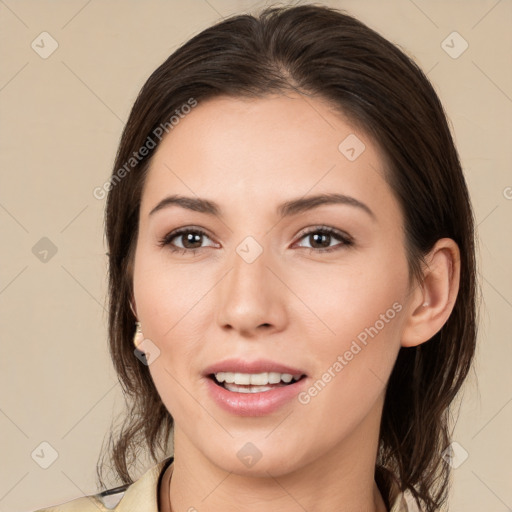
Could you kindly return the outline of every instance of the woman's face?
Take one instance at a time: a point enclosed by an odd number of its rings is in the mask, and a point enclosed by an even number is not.
[[[294,95],[254,99],[218,98],[200,103],[178,122],[156,149],[143,191],[134,268],[134,302],[150,355],[149,369],[163,402],[175,420],[175,449],[200,454],[226,472],[281,475],[324,457],[337,458],[365,443],[375,450],[385,387],[398,352],[410,297],[402,215],[395,197],[384,179],[383,157],[369,138],[319,100]],[[348,198],[340,202],[306,201],[325,194]],[[189,198],[188,203],[165,202],[171,195]],[[216,204],[216,214],[200,206],[203,200]],[[227,390],[210,376],[231,380]],[[287,373],[301,378],[286,385]]]

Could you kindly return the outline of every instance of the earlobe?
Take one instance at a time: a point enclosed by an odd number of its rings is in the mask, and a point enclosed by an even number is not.
[[[452,312],[458,293],[460,278],[460,253],[456,242],[448,238],[443,238],[438,241],[425,259],[427,263],[423,276],[423,280],[415,289],[409,302],[408,317],[405,322],[401,339],[401,345],[405,347],[416,346],[427,341],[440,331]]]

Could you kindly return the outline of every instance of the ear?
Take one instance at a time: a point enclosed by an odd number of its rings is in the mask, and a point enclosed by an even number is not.
[[[444,238],[437,241],[434,247],[425,258],[427,265],[423,274],[423,281],[416,284],[409,301],[408,316],[404,324],[401,341],[401,345],[405,347],[411,347],[419,345],[427,341],[439,332],[450,316],[458,294],[460,278],[460,252],[458,246],[454,240],[448,238]]]

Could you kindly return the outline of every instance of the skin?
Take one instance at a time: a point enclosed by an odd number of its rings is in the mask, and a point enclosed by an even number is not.
[[[459,285],[459,251],[453,240],[441,238],[428,256],[423,282],[409,287],[402,214],[397,201],[384,178],[384,156],[370,138],[322,101],[293,94],[254,99],[218,98],[199,103],[163,140],[155,152],[143,191],[134,266],[134,294],[132,306],[146,338],[157,346],[161,354],[148,366],[157,389],[175,424],[174,441],[175,459],[170,487],[172,510],[260,511],[264,502],[265,510],[294,511],[386,511],[373,477],[385,388],[400,347],[422,344],[439,331],[452,311]],[[274,413],[260,417],[240,417],[223,411],[209,398],[202,372],[207,366],[229,357],[266,358],[304,369],[312,386],[361,333],[397,302],[402,308],[307,405],[294,399]],[[376,218],[351,205],[329,204],[280,220],[275,208],[289,199],[334,192],[351,196],[369,206]],[[173,206],[148,214],[162,199],[171,194],[205,198],[220,204],[221,218]],[[192,246],[183,235],[171,240],[176,248],[202,247],[195,253],[172,253],[169,245],[160,247],[159,240],[181,227],[200,228],[209,233]],[[317,243],[303,231],[327,225],[350,235],[355,243],[346,247],[335,235]],[[349,161],[337,148],[350,133],[365,143],[365,149],[355,161]],[[248,235],[254,238],[264,251],[253,263],[247,263],[235,250]],[[261,451],[261,459],[250,468],[241,463],[236,453],[249,441]],[[320,251],[327,246],[338,248],[330,253]]]

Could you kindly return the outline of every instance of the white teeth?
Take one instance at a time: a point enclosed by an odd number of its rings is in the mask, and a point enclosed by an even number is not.
[[[293,380],[299,380],[302,375],[283,374],[275,372],[268,372],[256,374],[251,374],[228,372],[219,372],[215,374],[216,380],[221,383],[241,385],[264,386],[271,384],[277,384],[282,381],[285,383],[289,383]]]
[[[276,372],[269,372],[268,375],[268,383],[272,384],[276,384],[280,382],[281,380],[281,374]]]
[[[226,383],[225,388],[229,391],[233,392],[248,393],[256,393],[269,391],[274,388],[270,386],[253,386],[247,387],[243,386],[239,386],[235,384],[230,384]]]
[[[251,375],[247,374],[237,373],[235,373],[233,383],[243,385],[247,385],[251,384]]]

